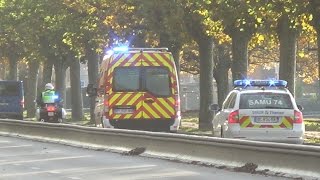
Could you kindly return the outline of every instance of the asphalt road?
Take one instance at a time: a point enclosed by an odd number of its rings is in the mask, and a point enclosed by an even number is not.
[[[69,180],[82,180],[86,179],[95,180],[115,180],[119,179],[124,180],[147,179],[177,179],[190,180],[201,179],[246,180],[258,180],[284,179],[284,178],[265,176],[234,172],[215,168],[203,167],[196,165],[186,164],[138,156],[126,156],[115,153],[85,149],[57,144],[52,144],[16,138],[0,136],[0,180],[54,180],[60,179]]]

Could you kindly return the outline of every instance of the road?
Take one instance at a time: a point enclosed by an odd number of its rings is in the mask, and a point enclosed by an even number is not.
[[[238,180],[253,180],[257,179],[261,180],[282,179],[278,177],[268,177],[260,175],[255,175],[247,173],[239,173],[215,168],[203,167],[196,165],[186,164],[138,156],[125,156],[120,154],[102,151],[97,151],[62,145],[46,143],[17,138],[0,136],[0,180],[51,180],[51,179],[78,180],[90,179],[94,180],[119,179],[123,180],[146,179],[182,179],[186,180],[203,179],[213,179],[234,180],[236,176]]]

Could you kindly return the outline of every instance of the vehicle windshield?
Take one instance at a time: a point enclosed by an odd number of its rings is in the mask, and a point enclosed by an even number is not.
[[[163,67],[147,67],[145,70],[145,87],[147,91],[155,95],[160,96],[169,96],[171,95],[170,86],[170,82],[169,73],[168,69],[167,69]]]
[[[264,93],[249,93],[247,94],[242,94],[240,97],[240,104],[239,108],[242,109],[292,109],[293,107],[289,94]]]
[[[17,83],[0,83],[0,96],[19,96],[20,92],[19,91],[20,87],[19,89],[19,84]]]

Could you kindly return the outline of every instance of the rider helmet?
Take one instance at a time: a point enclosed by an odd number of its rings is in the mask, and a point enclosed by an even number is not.
[[[53,90],[54,88],[54,87],[51,83],[47,83],[45,86],[45,90]]]

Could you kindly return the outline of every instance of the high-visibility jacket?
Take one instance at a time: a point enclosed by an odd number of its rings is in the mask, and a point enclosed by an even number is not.
[[[56,93],[54,90],[47,90],[43,92],[42,93],[42,102],[45,104],[55,103],[56,101],[56,96],[57,98]]]

